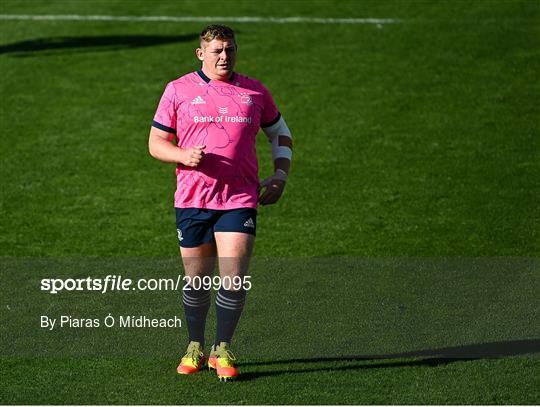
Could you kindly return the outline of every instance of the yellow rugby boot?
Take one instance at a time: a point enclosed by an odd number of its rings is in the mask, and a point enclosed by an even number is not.
[[[229,348],[229,343],[225,342],[221,342],[218,346],[213,345],[208,362],[209,369],[215,369],[219,380],[224,382],[235,379],[238,375],[238,370],[235,364],[236,358]]]
[[[199,342],[191,341],[188,346],[187,350],[185,354],[182,358],[177,368],[177,373],[182,374],[192,374],[198,372],[203,366],[206,361],[206,357]]]

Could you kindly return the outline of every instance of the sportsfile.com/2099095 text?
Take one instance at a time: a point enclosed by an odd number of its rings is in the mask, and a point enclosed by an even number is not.
[[[218,290],[222,287],[227,290],[237,290],[242,289],[249,290],[253,287],[249,276],[238,276],[232,277],[226,276],[222,278],[218,276],[191,277],[178,275],[177,278],[141,278],[134,280],[117,275],[108,275],[104,278],[95,278],[91,277],[81,278],[47,278],[41,279],[40,290],[45,291],[51,294],[56,294],[62,291],[95,291],[100,293],[115,292],[113,291],[121,292],[133,290],[144,291],[169,291],[185,289],[187,291],[192,288],[196,290],[202,288],[206,290],[213,289]]]

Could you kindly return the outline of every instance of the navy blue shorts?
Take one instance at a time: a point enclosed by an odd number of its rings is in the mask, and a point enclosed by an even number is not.
[[[257,213],[256,209],[250,208],[243,208],[228,210],[219,210],[192,208],[176,208],[176,221],[179,244],[181,247],[190,248],[199,246],[202,244],[214,241],[214,232],[238,232],[256,235],[256,219]]]

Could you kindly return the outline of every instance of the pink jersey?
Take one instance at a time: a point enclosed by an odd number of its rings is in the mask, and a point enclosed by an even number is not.
[[[176,134],[178,147],[184,148],[205,145],[205,155],[198,167],[192,168],[179,164],[176,171],[177,177],[177,189],[175,195],[175,207],[184,208],[202,208],[223,210],[247,207],[257,208],[258,165],[255,147],[255,139],[260,127],[270,126],[279,120],[280,114],[269,91],[259,81],[234,73],[229,82],[210,80],[201,70],[183,76],[167,85],[156,112],[152,125],[159,129]]]

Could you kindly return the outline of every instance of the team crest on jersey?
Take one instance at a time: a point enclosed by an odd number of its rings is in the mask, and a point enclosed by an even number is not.
[[[251,96],[247,94],[242,94],[241,97],[241,103],[244,104],[248,105],[252,105],[253,103]]]

